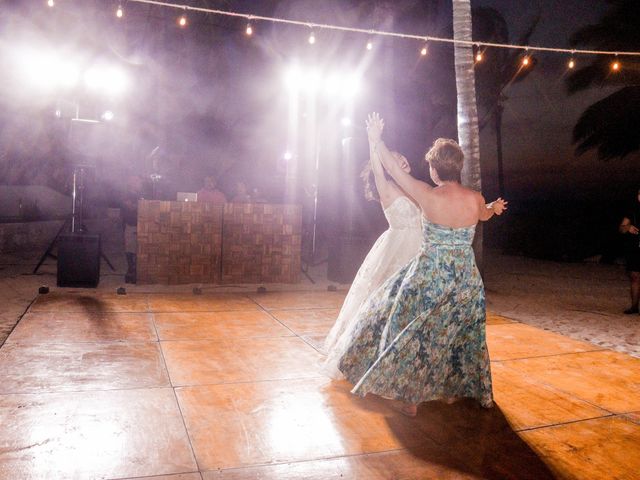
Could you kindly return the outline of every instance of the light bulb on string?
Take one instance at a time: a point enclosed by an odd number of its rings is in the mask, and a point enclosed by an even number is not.
[[[530,62],[530,59],[528,55],[525,55],[522,59],[522,66],[526,67],[529,66]]]
[[[575,65],[575,60],[572,58],[571,58],[568,63],[568,68],[570,69],[574,69]]]
[[[425,43],[421,49],[420,51],[420,55],[422,56],[426,56],[428,53],[428,47],[426,43]]]
[[[611,69],[614,71],[619,71],[620,69],[620,64],[616,59],[611,65]]]
[[[369,40],[366,45],[366,49],[368,50],[372,50],[373,46],[373,42],[370,40]]]
[[[312,45],[313,45],[316,43],[316,39],[315,35],[313,31],[312,30],[308,38],[308,43]]]
[[[178,25],[181,27],[186,27],[188,22],[187,23],[187,19],[186,14],[184,14],[180,16],[178,20]]]
[[[245,32],[247,36],[251,36],[253,33],[253,29],[251,23],[249,22],[246,27]]]
[[[123,9],[121,5],[119,5],[116,11],[116,17],[118,18],[122,18],[124,14]]]
[[[483,53],[479,45],[476,45],[476,47],[475,62],[477,63],[481,62],[483,59]]]

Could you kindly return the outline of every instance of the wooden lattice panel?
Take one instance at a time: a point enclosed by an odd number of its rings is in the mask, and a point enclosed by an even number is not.
[[[222,283],[294,283],[299,281],[301,266],[301,207],[296,205],[250,204],[225,204],[224,209],[223,226]]]
[[[208,203],[186,202],[152,201],[140,200],[138,206],[138,233],[137,278],[139,283],[181,284],[194,283],[219,283],[222,246],[222,228],[223,206]]]

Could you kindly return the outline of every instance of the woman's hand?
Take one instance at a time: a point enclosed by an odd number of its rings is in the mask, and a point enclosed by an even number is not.
[[[629,225],[628,233],[636,235],[640,232],[638,228],[632,225]]]
[[[368,138],[371,143],[375,145],[377,143],[381,140],[381,136],[384,128],[384,121],[380,117],[378,113],[374,112],[374,113],[368,115],[366,123]]]
[[[508,202],[502,199],[503,198],[499,198],[490,204],[491,211],[492,210],[497,215],[501,215],[507,208]]]

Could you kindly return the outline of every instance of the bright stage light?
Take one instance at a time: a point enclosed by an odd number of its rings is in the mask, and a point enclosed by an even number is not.
[[[53,7],[55,4],[54,0],[47,0],[47,4],[49,7]]]
[[[115,67],[102,66],[98,65],[92,67],[85,72],[84,79],[86,87],[89,89],[101,92],[110,95],[116,95],[121,93],[126,89],[128,82],[125,73],[121,70]]]
[[[283,158],[288,161],[292,159],[293,157],[292,153],[288,151],[284,153]]]
[[[330,74],[327,78],[324,84],[324,89],[326,94],[330,96],[337,95],[339,91],[340,87],[340,80],[339,76],[335,74]]]
[[[291,67],[287,72],[285,76],[285,81],[289,89],[294,90],[298,90],[302,83],[302,74],[299,69],[300,68],[295,67]]]
[[[351,119],[347,117],[343,117],[341,120],[341,125],[345,127],[348,127],[352,125],[352,123]]]
[[[334,73],[324,74],[316,69],[303,70],[297,66],[289,68],[285,76],[285,81],[288,88],[293,91],[301,91],[314,94],[320,93],[330,98],[352,98],[358,95],[361,89],[361,80],[359,75],[355,74],[346,74]]]
[[[112,111],[108,110],[101,115],[101,118],[105,121],[109,121],[113,120],[114,116],[114,114]]]
[[[359,91],[360,93],[361,85],[360,79],[357,75],[353,74],[346,77],[344,84],[343,95],[352,98],[358,95]]]
[[[315,93],[319,89],[322,82],[322,79],[318,71],[313,70],[308,72],[303,79],[303,84],[302,86],[304,90],[311,93]]]
[[[119,5],[117,9],[116,14],[117,18],[122,18],[124,14],[123,10],[121,5]]]
[[[53,53],[41,50],[36,50],[28,48],[22,49],[18,48],[13,51],[17,71],[21,71],[26,83],[32,86],[42,89],[73,88],[77,83],[80,75],[78,67],[70,60],[61,58]]]

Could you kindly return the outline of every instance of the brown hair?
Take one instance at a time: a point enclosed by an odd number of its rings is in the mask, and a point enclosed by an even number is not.
[[[426,160],[436,171],[441,181],[461,181],[461,171],[463,167],[464,155],[461,148],[454,140],[442,138],[438,138],[425,156]]]
[[[360,174],[364,184],[364,192],[366,200],[371,201],[380,201],[379,194],[375,185],[374,175],[372,170],[371,163],[367,162]]]
[[[370,160],[368,161],[363,169],[360,174],[363,181],[364,187],[365,199],[369,201],[380,201],[379,194],[375,185],[375,180]],[[388,174],[385,169],[384,174],[386,178],[396,183]],[[403,157],[401,154],[395,151],[389,152],[394,156],[399,156]]]

